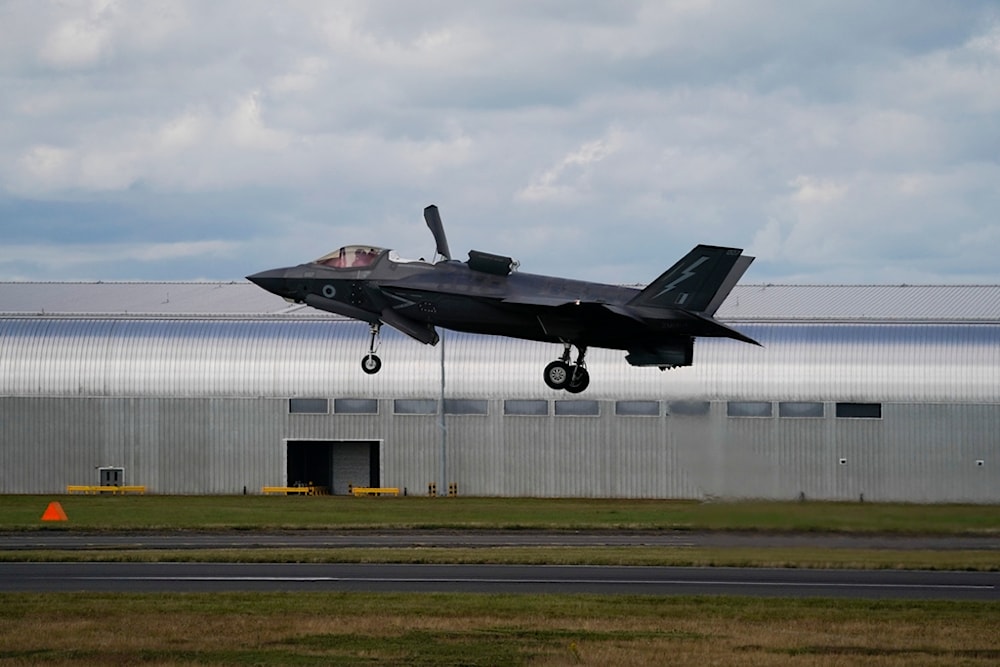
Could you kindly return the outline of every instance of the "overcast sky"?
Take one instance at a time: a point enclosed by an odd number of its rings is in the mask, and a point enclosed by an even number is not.
[[[307,261],[345,244],[362,243],[394,248],[405,257],[431,257],[435,246],[421,216],[425,204],[438,203],[455,257],[464,259],[469,248],[514,256],[524,271],[616,283],[647,283],[699,242],[741,247],[757,257],[744,283],[1000,283],[1000,2],[960,1],[583,1],[261,2],[244,0],[62,1],[0,0],[0,280],[238,280],[255,271]]]

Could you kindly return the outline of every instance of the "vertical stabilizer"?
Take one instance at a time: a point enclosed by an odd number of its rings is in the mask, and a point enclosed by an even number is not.
[[[684,309],[688,311],[713,315],[755,258],[742,256],[742,249],[703,245],[699,245],[644,289],[628,304],[635,306]]]

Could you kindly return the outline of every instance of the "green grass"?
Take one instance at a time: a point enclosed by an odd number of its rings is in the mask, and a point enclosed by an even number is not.
[[[633,530],[730,530],[784,532],[837,532],[907,534],[996,534],[1000,529],[1000,506],[795,502],[702,503],[677,501],[588,499],[397,498],[214,496],[7,496],[0,498],[0,530],[198,530],[439,528],[457,530],[478,528],[516,530],[546,529]],[[1000,566],[996,551],[960,551],[787,548],[599,547],[506,547],[502,548],[234,549],[149,550],[118,548],[96,550],[0,551],[0,561],[49,560],[137,561],[485,563],[861,568],[882,568],[996,571]],[[70,520],[44,524],[39,518],[51,499],[59,499]]]
[[[0,594],[0,665],[150,664],[155,665],[473,665],[794,664],[806,667],[837,664],[926,665],[992,665],[1000,663],[1000,603],[628,596],[323,593],[139,595],[137,594]],[[715,530],[968,534],[1000,533],[1000,506],[829,503],[721,503],[567,499],[268,497],[254,496],[188,497],[0,496],[0,530],[199,530],[417,528]],[[0,560],[205,560],[272,562],[490,562],[970,569],[997,570],[996,551],[895,551],[792,548],[766,549],[518,547],[510,548],[135,550],[0,552]],[[50,500],[60,500],[70,521],[44,525],[39,518]]]
[[[732,548],[710,547],[654,547],[640,546],[618,547],[599,546],[595,547],[515,547],[461,548],[447,547],[307,549],[271,548],[152,550],[134,549],[64,550],[0,550],[0,562],[221,562],[244,563],[389,563],[434,564],[464,563],[475,564],[583,565],[707,567],[752,567],[846,569],[880,569],[1000,571],[1000,554],[989,550],[913,550],[827,549],[808,547],[742,547]]]
[[[1000,659],[1000,603],[966,603],[931,601],[783,600],[720,597],[545,595],[303,593],[285,594],[166,594],[158,595],[86,594],[0,594],[0,664],[331,665],[662,664],[794,664],[804,666],[839,664],[914,665],[993,665]]]
[[[811,502],[707,502],[652,500],[496,498],[439,498],[417,497],[383,498],[264,496],[20,496],[0,496],[0,530],[64,529],[113,530],[180,529],[291,529],[431,528],[554,529],[724,530],[803,532],[860,532],[914,534],[995,534],[1000,532],[1000,505],[935,505]],[[39,520],[50,500],[60,501],[70,521],[46,524]]]

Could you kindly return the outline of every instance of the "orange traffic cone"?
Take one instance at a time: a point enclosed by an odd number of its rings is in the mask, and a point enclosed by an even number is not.
[[[60,502],[52,501],[48,506],[41,518],[42,521],[67,521],[68,517],[61,506]]]

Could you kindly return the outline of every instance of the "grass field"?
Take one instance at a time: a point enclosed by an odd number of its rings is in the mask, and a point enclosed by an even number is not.
[[[56,496],[69,517],[68,522],[42,523],[39,517],[52,497],[7,496],[0,499],[0,530],[130,530],[403,529],[410,528],[531,530],[535,529],[592,530],[727,530],[785,532],[841,532],[899,534],[997,534],[1000,530],[1000,506],[769,502],[723,503],[600,499],[394,498],[219,496]],[[0,561],[31,560],[298,562],[495,563],[694,566],[934,569],[1000,571],[1000,558],[995,551],[832,549],[808,547],[709,548],[593,547],[294,549],[205,549],[159,550],[121,549],[55,551],[4,550],[0,540]]]
[[[106,594],[4,595],[0,607],[0,664],[21,665],[383,665],[634,665],[657,664],[684,665],[996,665],[1000,660],[1000,604],[983,603],[780,600],[713,597],[576,596],[444,594],[335,594],[110,595]]]
[[[714,597],[428,594],[0,594],[0,665],[436,665],[711,665],[994,665],[1000,663],[1000,603],[907,601],[795,600]],[[413,528],[568,529],[803,531],[909,534],[997,534],[1000,530],[1000,508],[989,506],[933,506],[843,503],[705,503],[662,501],[501,499],[479,498],[203,497],[0,496],[0,531],[65,530],[200,530]],[[0,559],[164,560],[573,563],[843,567],[903,567],[996,570],[1000,565],[995,551],[883,551],[836,549],[754,549],[632,548],[378,549],[127,550],[4,552],[0,541]],[[39,518],[50,500],[60,501],[70,521],[44,525]]]
[[[730,548],[629,546],[567,547],[506,547],[472,548],[440,547],[305,549],[279,548],[231,549],[184,549],[4,550],[0,541],[0,563],[23,561],[43,562],[66,561],[104,562],[221,562],[244,563],[338,563],[479,564],[584,565],[703,567],[766,567],[771,568],[943,570],[1000,572],[1000,553],[988,550],[900,550],[749,547]]]
[[[939,534],[1000,534],[1000,506],[805,502],[708,502],[649,500],[578,499],[385,497],[381,498],[270,496],[16,496],[0,496],[0,530],[28,530],[44,528],[104,530],[193,529],[271,529],[432,528],[561,529],[730,530]],[[70,520],[60,524],[44,524],[39,520],[49,501],[59,500]]]

